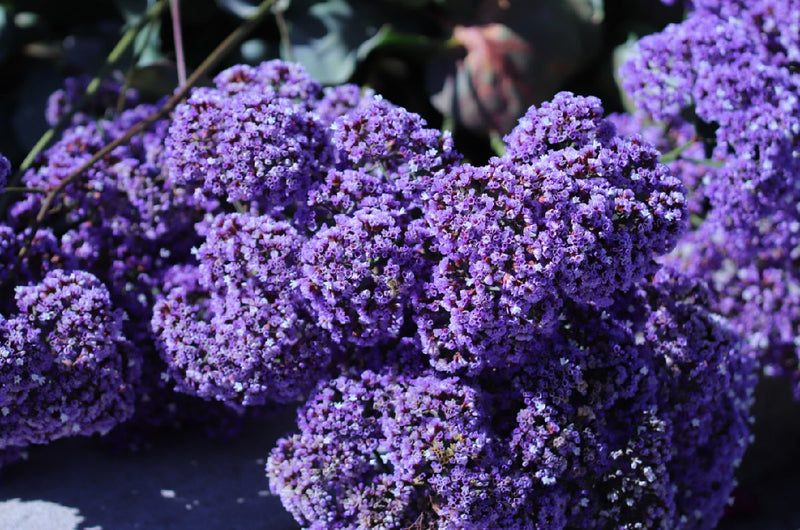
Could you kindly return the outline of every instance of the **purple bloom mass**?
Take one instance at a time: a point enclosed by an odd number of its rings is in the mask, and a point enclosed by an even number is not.
[[[132,383],[137,376],[140,362],[122,333],[122,313],[112,309],[107,289],[93,276],[79,271],[68,273],[57,270],[48,274],[40,284],[17,288],[16,302],[18,314],[0,318],[0,450],[47,442],[66,436],[105,433],[132,414],[134,397]]]
[[[530,362],[508,372],[495,372],[476,378],[448,377],[416,363],[343,376],[321,385],[298,415],[299,433],[278,442],[266,465],[272,488],[300,524],[309,528],[407,528],[416,524],[434,528],[539,528],[658,527],[711,528],[718,519],[731,491],[733,470],[744,452],[754,379],[752,359],[740,356],[736,336],[705,309],[707,294],[699,284],[663,272],[651,283],[645,282],[622,297],[609,311],[577,306],[555,331],[530,344]],[[407,343],[407,358],[423,355]]]
[[[223,401],[233,406],[262,404],[269,400],[288,402],[301,398],[325,372],[330,361],[332,345],[325,341],[326,335],[307,314],[298,291],[291,286],[298,273],[298,256],[303,239],[290,224],[269,217],[246,214],[225,214],[212,219],[204,229],[206,240],[195,252],[200,265],[195,269],[175,269],[167,279],[166,295],[155,303],[152,322],[162,357],[168,366],[168,373],[176,382],[179,390],[206,398]]]
[[[694,114],[714,144],[712,159],[725,163],[717,178],[708,183],[707,194],[712,205],[729,217],[730,224],[748,225],[777,208],[792,209],[797,200],[799,190],[794,177],[800,170],[800,163],[795,155],[800,144],[800,115],[797,111],[800,79],[797,69],[800,59],[800,38],[796,29],[800,23],[800,2],[793,0],[717,1],[697,2],[685,21],[668,26],[663,32],[643,38],[638,44],[636,54],[621,70],[624,87],[639,107],[658,119],[676,118],[679,114]]]
[[[230,202],[240,201],[253,202],[268,210],[288,205],[303,199],[312,183],[321,179],[325,168],[333,162],[333,152],[326,129],[304,99],[308,94],[321,95],[318,85],[299,82],[279,85],[280,76],[289,72],[274,72],[267,64],[254,70],[246,67],[236,67],[217,76],[217,87],[196,89],[187,101],[177,107],[166,143],[167,157],[167,176],[172,186],[189,188],[207,196],[222,198]]]
[[[697,229],[689,233],[667,262],[708,282],[714,293],[714,310],[730,319],[732,325],[743,337],[748,351],[759,357],[766,375],[786,375],[793,380],[796,395],[800,400],[800,351],[796,339],[800,325],[800,299],[797,294],[800,211],[796,208],[800,195],[800,115],[798,108],[800,49],[800,3],[795,0],[720,1],[695,1],[685,21],[641,40],[636,54],[621,70],[626,89],[638,105],[657,119],[668,119],[669,134],[674,134],[681,115],[690,117],[706,152],[698,156],[699,143],[671,166],[690,188]]]
[[[670,130],[643,126],[645,117],[604,119],[600,100],[564,92],[528,111],[506,139],[507,153],[482,165],[463,163],[450,135],[429,127],[422,117],[354,85],[323,88],[301,66],[280,61],[228,68],[177,106],[170,120],[158,120],[65,187],[14,274],[10,273],[43,199],[38,193],[19,197],[0,226],[0,462],[17,458],[26,446],[74,434],[104,433],[130,416],[136,401],[138,420],[159,424],[158,407],[185,406],[171,392],[212,402],[241,415],[248,406],[301,403],[296,433],[279,440],[266,463],[271,489],[301,526],[319,529],[354,528],[712,528],[717,522],[734,486],[733,473],[746,447],[756,354],[764,343],[786,347],[800,328],[800,276],[785,267],[798,259],[800,224],[783,198],[775,215],[756,227],[716,213],[717,205],[748,205],[748,216],[792,187],[728,189],[735,182],[776,182],[795,168],[793,118],[780,94],[764,95],[731,74],[711,51],[687,66],[675,65],[652,48],[681,90],[664,90],[648,109],[670,119]],[[119,114],[104,112],[121,88],[110,83],[24,175],[24,185],[50,191],[93,154],[157,108],[129,98]],[[748,43],[753,24],[775,25],[776,42],[793,58],[792,46],[778,37],[785,23],[742,15],[746,10],[695,2],[688,28],[699,17],[716,17],[722,50],[745,53],[737,68],[779,46],[770,40]],[[725,157],[726,166],[701,170],[684,159],[662,165],[658,148],[671,149],[709,130],[717,126],[713,157]],[[694,239],[673,250],[689,224],[689,213],[704,224],[691,235],[699,241],[716,225],[727,238],[697,251],[703,259],[682,261]],[[77,80],[51,99],[50,118],[55,120],[75,105],[84,82]],[[792,69],[776,57],[760,78],[790,93]],[[700,69],[709,67],[726,88],[715,104]],[[664,260],[710,283],[717,300],[699,281],[661,267]],[[678,27],[680,53],[699,54]],[[0,156],[0,192],[10,175],[9,162]],[[778,109],[769,116],[750,113],[749,104]],[[705,158],[705,146],[697,144],[683,154]],[[683,172],[692,195],[669,170]],[[784,316],[769,322],[758,311]],[[746,119],[755,133],[741,135]]]
[[[64,88],[56,91],[48,98],[45,116],[49,125],[53,126],[69,112],[74,112],[68,123],[73,124],[89,123],[95,119],[103,117],[118,105],[121,99],[122,109],[130,109],[140,102],[137,91],[128,87],[122,96],[123,82],[114,78],[104,80],[100,83],[92,97],[79,109],[74,109],[81,101],[93,79],[87,75],[74,78],[67,78],[64,83]]]
[[[432,250],[442,257],[426,290],[427,299],[420,305],[418,323],[422,339],[435,367],[449,371],[504,364],[515,343],[529,341],[532,335],[555,325],[565,300],[609,306],[615,293],[626,289],[658,267],[652,259],[672,249],[687,219],[683,185],[658,160],[658,152],[637,137],[623,138],[614,135],[614,126],[601,118],[602,110],[598,100],[561,93],[552,102],[530,110],[508,137],[508,153],[483,167],[464,165],[434,176],[424,214],[433,236]]]
[[[358,209],[352,216],[336,215],[334,226],[320,230],[304,245],[301,255],[302,268],[298,286],[312,308],[315,321],[330,333],[334,342],[362,346],[369,346],[397,337],[404,322],[404,313],[411,297],[417,289],[423,269],[421,254],[421,243],[424,236],[419,233],[420,223],[409,223],[407,216],[370,208]]]
[[[15,276],[16,282],[6,282],[0,290],[0,313],[15,313],[13,293],[14,283],[22,285],[39,282],[49,270],[59,268],[67,270],[81,269],[90,272],[106,285],[114,307],[124,311],[123,330],[138,355],[144,358],[141,377],[135,381],[136,413],[127,426],[135,429],[175,422],[184,414],[196,417],[205,416],[205,411],[198,412],[197,403],[211,409],[196,398],[192,404],[187,396],[180,396],[165,388],[161,375],[165,368],[156,351],[150,326],[154,296],[160,291],[164,270],[177,263],[183,263],[191,257],[190,250],[199,240],[193,226],[213,204],[195,202],[190,194],[166,184],[164,176],[164,142],[169,126],[169,120],[161,119],[114,150],[68,186],[57,197],[55,213],[48,218],[48,226],[40,229]],[[102,119],[76,115],[58,141],[36,158],[34,165],[22,178],[26,186],[51,190],[102,147],[154,112],[158,106],[142,104],[118,113],[98,111],[103,105],[99,99],[88,107],[90,114],[110,117]],[[29,225],[40,206],[43,195],[29,194],[10,208],[9,227],[0,228],[2,263],[12,263],[25,240]],[[67,82],[66,93],[74,104],[80,85]],[[109,96],[101,86],[100,99]]]
[[[3,193],[8,182],[8,179],[11,175],[11,165],[7,158],[0,154],[0,193]]]

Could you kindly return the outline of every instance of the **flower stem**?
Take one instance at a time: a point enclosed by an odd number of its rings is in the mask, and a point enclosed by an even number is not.
[[[669,152],[662,155],[659,160],[662,164],[667,164],[674,161],[687,149],[693,145],[697,142],[697,138],[693,138],[681,145],[675,148]]]
[[[180,87],[186,83],[186,66],[182,41],[182,35],[179,0],[170,0],[170,6],[172,22],[173,36],[175,51],[179,83]]]

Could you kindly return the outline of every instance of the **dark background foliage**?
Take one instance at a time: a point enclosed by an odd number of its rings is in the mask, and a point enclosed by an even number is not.
[[[477,162],[490,154],[487,136],[506,133],[528,106],[548,99],[560,89],[601,96],[608,111],[620,110],[622,105],[614,79],[614,51],[634,36],[650,33],[681,17],[681,9],[666,7],[656,0],[557,0],[516,1],[498,0],[283,0],[274,3],[273,15],[221,64],[254,63],[277,57],[301,61],[317,79],[327,84],[350,82],[371,87],[394,102],[422,114],[433,125],[454,129],[458,145]],[[0,151],[17,164],[46,128],[43,115],[47,96],[62,85],[64,77],[83,74],[94,75],[126,27],[135,24],[154,0],[90,0],[79,2],[52,0],[6,0],[0,3],[0,100]],[[256,0],[198,0],[182,3],[181,22],[187,69],[195,68],[225,36],[256,8]],[[171,20],[166,9],[160,21],[141,35],[133,49],[117,65],[122,72],[133,68],[132,85],[152,100],[173,90],[177,82]]]

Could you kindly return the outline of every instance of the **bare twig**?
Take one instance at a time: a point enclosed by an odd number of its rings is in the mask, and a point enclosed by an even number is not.
[[[276,8],[273,12],[278,29],[281,43],[283,47],[286,60],[293,62],[295,60],[294,56],[294,52],[289,33],[288,25],[285,18],[282,10]]]
[[[179,85],[182,86],[186,83],[186,67],[183,48],[179,0],[170,0],[170,6],[172,22],[173,36],[178,75]]]

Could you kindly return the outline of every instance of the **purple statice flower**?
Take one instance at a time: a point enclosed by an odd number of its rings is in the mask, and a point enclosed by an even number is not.
[[[358,209],[369,208],[401,212],[402,216],[419,217],[423,196],[429,187],[433,176],[455,166],[462,157],[455,149],[450,134],[427,128],[426,122],[419,116],[368,92],[360,96],[356,87],[347,85],[336,91],[327,91],[317,110],[326,114],[341,113],[331,124],[332,142],[338,152],[339,163],[328,170],[323,180],[310,190],[306,203],[310,210],[309,219],[295,217],[295,224],[313,232],[325,225],[331,226],[337,223],[333,218],[338,214],[352,215]],[[345,103],[335,102],[336,98],[342,98]]]
[[[303,239],[289,223],[251,214],[226,214],[215,217],[202,229],[207,239],[195,252],[199,264],[195,270],[179,268],[172,279],[167,278],[164,295],[154,305],[152,323],[162,357],[168,366],[167,374],[176,381],[176,388],[182,392],[224,402],[233,406],[262,404],[269,400],[288,402],[302,397],[325,372],[332,356],[330,339],[309,317],[296,289],[292,285],[298,274],[299,253]]]
[[[509,148],[504,159],[518,175],[518,185],[533,195],[528,204],[534,201],[540,206],[528,207],[539,214],[538,226],[527,229],[538,236],[533,247],[542,253],[538,260],[552,262],[542,266],[550,269],[560,289],[573,300],[603,304],[617,290],[625,290],[653,269],[652,258],[670,251],[684,230],[687,219],[684,187],[658,160],[659,152],[638,136],[624,137],[613,135],[614,127],[610,122],[595,117],[599,103],[595,98],[586,98],[561,92],[548,107],[532,108],[509,136]],[[548,123],[552,125],[544,127],[545,140],[530,134],[530,125]],[[530,164],[519,164],[524,159],[531,159]]]
[[[450,135],[427,127],[425,120],[418,115],[395,105],[377,95],[363,102],[352,111],[332,123],[332,140],[342,159],[355,168],[363,167],[392,174],[399,173],[409,178],[419,175],[429,175],[448,168],[460,161],[461,156],[455,149]]]
[[[337,214],[351,214],[360,208],[375,208],[403,212],[418,217],[416,211],[421,208],[423,196],[430,185],[433,176],[454,167],[462,158],[455,149],[450,134],[427,128],[426,122],[418,115],[392,104],[378,96],[367,93],[358,101],[353,103],[353,109],[341,115],[331,126],[333,143],[339,153],[339,163],[328,171],[323,181],[313,188],[308,195],[307,204],[313,213],[313,222],[307,224],[309,228],[335,224],[333,217]]]
[[[112,308],[108,290],[90,273],[78,271],[68,273],[56,270],[49,273],[41,283],[18,288],[16,296],[17,314],[8,318],[0,318],[0,428],[0,449],[45,443],[66,436],[105,433],[133,413],[133,383],[138,375],[140,362],[122,333],[122,313]]]
[[[673,435],[669,448],[671,458],[666,465],[677,491],[675,501],[682,528],[713,528],[722,515],[735,483],[733,477],[750,439],[749,431],[750,415],[756,381],[755,358],[734,332],[719,315],[711,312],[715,305],[714,298],[703,282],[680,275],[668,269],[662,269],[650,284],[642,286],[634,295],[640,302],[623,309],[623,313],[638,312],[640,324],[634,328],[654,352],[660,386],[658,394],[659,409],[671,424]]]
[[[123,97],[121,94],[125,84],[116,76],[101,81],[95,93],[81,109],[74,109],[84,96],[92,80],[91,76],[83,75],[65,79],[63,88],[56,91],[49,96],[45,113],[46,120],[52,127],[65,115],[74,110],[75,112],[70,120],[70,124],[88,123],[97,118],[103,118],[111,110],[116,108],[122,96],[122,109],[129,109],[139,104],[139,93],[134,89],[128,87]]]
[[[314,105],[314,110],[318,115],[323,123],[330,125],[338,118],[347,114],[355,109],[366,105],[370,105],[375,95],[373,90],[353,84],[344,84],[331,87],[325,87],[322,96]]]
[[[73,259],[76,267],[92,272],[108,285],[115,304],[127,311],[126,335],[138,344],[140,334],[147,340],[153,289],[157,288],[159,275],[172,264],[187,259],[192,246],[197,240],[193,227],[210,204],[198,204],[182,190],[174,190],[165,183],[163,171],[164,142],[169,124],[169,120],[159,120],[125,144],[115,149],[67,187],[60,196],[61,215],[52,224],[68,227],[58,234],[63,253]],[[27,186],[50,190],[107,143],[121,136],[131,127],[156,110],[155,105],[140,105],[112,119],[75,125],[67,129],[60,140],[39,157],[34,167],[25,174],[24,181]],[[38,211],[39,198],[17,204],[12,212],[19,218],[29,217],[26,211]]]
[[[311,308],[314,321],[329,333],[333,342],[356,346],[370,346],[397,337],[404,323],[404,315],[424,276],[425,263],[422,258],[422,243],[425,236],[420,222],[411,222],[400,210],[381,210],[374,208],[361,208],[349,216],[341,214],[334,217],[334,226],[321,229],[304,244],[300,256],[301,265],[298,286]]]
[[[532,108],[508,137],[509,147],[506,157],[494,159],[485,167],[462,165],[434,176],[424,212],[433,237],[432,252],[440,258],[418,309],[417,324],[433,365],[442,370],[481,370],[484,365],[502,365],[516,360],[506,357],[517,342],[525,342],[556,324],[565,300],[608,306],[616,293],[625,290],[658,267],[653,258],[671,250],[684,228],[687,217],[683,185],[658,160],[658,152],[639,137],[623,138],[614,135],[613,125],[599,118],[602,112],[598,100],[562,93],[540,109]]]
[[[259,216],[245,213],[219,214],[199,224],[199,230],[204,237],[203,243],[193,252],[199,264],[200,281],[204,287],[223,293],[227,290],[260,291],[271,298],[286,298],[291,293],[285,292],[298,273],[298,257],[304,239],[288,222],[276,220],[266,215]]]
[[[89,270],[108,284],[116,303],[123,307],[132,319],[148,321],[153,289],[156,285],[156,277],[169,266],[186,259],[192,246],[197,240],[193,226],[213,204],[197,203],[182,190],[175,190],[164,182],[164,143],[169,125],[169,120],[159,120],[146,130],[112,152],[64,190],[60,204],[65,212],[61,221],[70,228],[59,234],[65,252],[75,257],[79,268]],[[50,190],[107,143],[121,136],[132,126],[156,110],[154,105],[141,105],[124,112],[114,119],[73,126],[64,133],[62,139],[45,152],[23,179],[28,186]],[[38,199],[32,203],[38,210]],[[17,210],[28,205],[19,204]]]
[[[751,355],[758,358],[762,369],[768,376],[785,376],[792,380],[796,399],[800,399],[800,350],[796,339],[800,334],[800,275],[798,265],[800,242],[800,222],[792,216],[787,217],[777,215],[763,221],[751,232],[745,233],[727,228],[716,218],[708,219],[695,231],[687,235],[674,252],[666,258],[666,262],[690,275],[705,280],[714,294],[714,310],[728,318],[733,328],[743,337],[745,350]]]
[[[12,173],[11,165],[7,158],[0,153],[0,194],[3,193],[8,183],[8,180]]]
[[[176,109],[166,144],[167,180],[172,187],[198,191],[201,196],[216,197],[231,202],[255,202],[266,212],[302,201],[312,183],[321,179],[327,169],[334,161],[334,154],[326,127],[308,107],[307,103],[283,96],[282,89],[271,88],[239,72],[231,72],[231,78],[249,80],[221,86],[195,89],[189,99]],[[244,71],[250,67],[235,67]]]
[[[442,256],[436,265],[416,308],[415,317],[422,343],[435,368],[447,371],[468,370],[479,371],[487,365],[502,365],[516,360],[507,356],[524,351],[513,345],[531,340],[534,334],[547,329],[557,320],[561,301],[539,270],[542,266],[531,256],[526,260],[526,249],[534,242],[526,240],[525,221],[537,218],[538,203],[526,204],[526,194],[510,169],[495,161],[493,165],[482,167],[461,165],[435,180],[425,218],[430,227],[433,240],[432,251]]]
[[[538,107],[531,107],[520,120],[518,124],[504,139],[507,144],[505,158],[515,163],[532,163],[550,151],[572,146],[579,147],[596,142],[606,143],[612,139],[615,131],[612,124],[602,119],[604,111],[599,98],[578,96],[568,92],[560,92],[549,101],[544,102]]]
[[[214,84],[221,92],[231,96],[247,91],[272,92],[278,97],[291,100],[296,103],[305,106],[307,110],[312,110],[318,101],[322,99],[324,90],[320,83],[313,79],[301,64],[276,60],[270,60],[255,66],[247,65],[235,65],[219,73],[214,79]]]
[[[34,246],[28,254],[24,282],[38,281],[46,271],[53,267],[88,270],[107,285],[114,307],[124,310],[123,331],[137,353],[144,359],[141,378],[135,382],[136,412],[114,437],[117,441],[123,436],[144,436],[149,427],[176,423],[191,424],[208,420],[211,426],[235,420],[238,415],[217,404],[208,404],[197,398],[176,394],[161,378],[167,367],[158,354],[150,324],[155,295],[162,291],[163,276],[168,268],[191,259],[191,248],[201,241],[193,226],[206,212],[218,209],[216,201],[197,202],[186,190],[174,188],[165,181],[164,145],[170,121],[164,119],[156,122],[96,164],[60,194],[59,207],[49,222],[58,230],[48,236],[54,240],[53,249],[43,253]],[[119,137],[130,127],[157,110],[155,105],[140,105],[110,119],[70,125],[60,140],[39,157],[33,169],[24,176],[27,185],[50,189],[107,143]],[[21,232],[39,209],[40,198],[32,196],[12,206],[11,213],[16,231]]]
[[[267,461],[271,489],[302,526],[310,528],[407,528],[415,525],[434,528],[483,528],[714,527],[734,484],[733,473],[748,440],[748,415],[754,384],[752,359],[739,351],[737,339],[725,322],[705,309],[710,299],[700,284],[665,271],[636,285],[605,310],[592,305],[570,305],[558,327],[521,346],[530,350],[521,364],[506,370],[483,371],[478,377],[455,377],[425,368],[424,353],[416,350],[419,361],[364,371],[353,370],[321,384],[298,414],[298,434],[280,440]]]
[[[155,240],[172,235],[178,242],[185,236],[183,232],[197,220],[199,208],[214,207],[206,204],[196,205],[184,192],[165,185],[163,171],[163,155],[169,120],[163,119],[154,123],[148,129],[112,151],[108,156],[95,164],[63,191],[61,203],[67,211],[65,221],[70,224],[76,224],[91,218],[94,225],[110,229],[115,236]],[[27,186],[49,191],[108,143],[123,135],[129,128],[148,116],[158,108],[154,105],[144,104],[124,112],[114,119],[75,125],[64,131],[61,139],[38,157],[34,166],[22,178]]]
[[[796,395],[800,400],[800,350],[795,343],[800,327],[798,255],[800,218],[797,208],[800,186],[796,177],[800,170],[800,116],[798,109],[800,45],[797,29],[800,19],[800,3],[794,0],[722,1],[696,1],[686,21],[641,41],[638,54],[621,72],[628,78],[625,85],[639,106],[658,117],[671,118],[675,113],[696,114],[696,125],[714,130],[709,155],[719,167],[692,194],[705,197],[707,208],[697,229],[687,234],[675,253],[666,262],[707,282],[715,296],[714,310],[730,319],[732,327],[744,338],[746,351],[757,357],[766,375],[785,375],[792,380]],[[669,97],[658,96],[661,90]]]
[[[793,177],[800,169],[796,154],[800,142],[800,116],[797,111],[800,80],[797,70],[800,59],[800,41],[796,29],[800,21],[800,4],[794,0],[760,0],[751,2],[727,1],[694,2],[694,8],[682,23],[670,25],[660,33],[646,37],[638,43],[638,52],[620,69],[624,88],[640,108],[660,120],[674,118],[682,114],[695,115],[698,124],[710,130],[715,144],[710,158],[723,165],[716,178],[710,180],[705,192],[712,207],[726,212],[733,224],[748,225],[777,209],[792,209],[800,193]]]
[[[48,192],[57,186],[74,170],[91,158],[93,154],[103,148],[108,139],[93,121],[86,124],[79,124],[65,130],[60,140],[37,157],[34,166],[23,175],[23,182],[27,187],[40,189]],[[85,179],[78,179],[67,187],[62,195],[76,217],[87,215],[92,206],[92,198],[96,200],[104,187],[87,184],[105,180],[105,172],[103,166],[94,166],[87,171]],[[28,201],[35,212],[38,208],[38,201],[36,197]],[[112,165],[120,159],[116,158],[108,160]]]
[[[300,411],[298,418],[299,434],[280,440],[270,456],[267,467],[271,488],[301,525],[308,528],[409,528],[415,523],[438,527],[447,521],[468,523],[469,514],[461,511],[470,502],[480,502],[481,495],[491,495],[492,478],[476,469],[484,465],[490,440],[482,423],[485,413],[481,410],[478,391],[455,378],[441,378],[432,374],[411,375],[366,371],[360,375],[339,377],[320,387]]]
[[[61,246],[50,228],[40,228],[30,242],[30,246],[23,259],[19,260],[19,253],[29,236],[31,229],[27,228],[20,232],[7,225],[0,223],[0,313],[5,314],[15,313],[17,309],[14,298],[14,289],[16,285],[23,285],[40,282],[47,273],[56,269],[71,269],[76,266],[76,262]]]
[[[390,181],[382,174],[376,174],[362,169],[339,169],[335,168],[328,171],[323,182],[309,192],[307,204],[313,211],[315,224],[333,224],[336,214],[352,215],[356,210],[373,208],[388,211],[399,211],[407,202],[402,200],[401,194],[396,182]],[[316,231],[320,226],[308,226]]]
[[[611,114],[606,118],[614,124],[619,135],[626,136],[641,135],[646,142],[652,145],[664,155],[675,150],[681,150],[674,160],[664,162],[674,176],[680,179],[687,189],[687,206],[690,216],[699,220],[705,218],[709,210],[707,186],[721,179],[719,168],[702,162],[706,158],[705,145],[693,124],[679,117],[671,118],[665,123],[655,123],[642,111],[638,111],[633,114]]]

